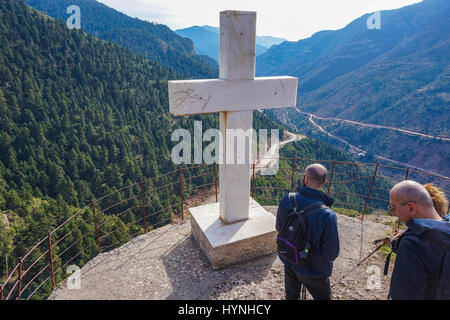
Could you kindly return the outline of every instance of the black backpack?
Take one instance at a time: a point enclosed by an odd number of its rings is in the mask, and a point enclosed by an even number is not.
[[[430,277],[426,285],[430,289],[426,294],[425,299],[444,300],[450,300],[450,244],[449,237],[431,230],[422,233],[420,237],[427,240],[443,249],[440,265],[437,274]],[[400,245],[400,241],[403,239],[403,235],[396,240],[391,242],[392,251],[388,255],[385,262],[384,275],[387,276],[388,274],[390,259],[393,252],[397,253]]]
[[[310,259],[310,255],[308,254],[311,248],[311,244],[307,242],[307,229],[306,218],[319,210],[329,208],[321,202],[316,202],[300,210],[298,207],[295,198],[297,193],[289,193],[289,200],[291,209],[286,219],[281,227],[277,237],[277,250],[279,256],[292,263],[298,265],[303,265],[308,263]]]
[[[443,255],[441,262],[438,276],[435,283],[435,289],[433,299],[440,300],[450,300],[450,254],[447,249]]]

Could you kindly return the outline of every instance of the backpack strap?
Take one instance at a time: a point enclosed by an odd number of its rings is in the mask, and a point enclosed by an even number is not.
[[[292,212],[293,212],[298,215],[298,214],[302,216],[303,223],[306,224],[306,218],[316,212],[322,209],[325,209],[330,208],[324,204],[320,201],[318,201],[300,210],[298,208],[296,201],[296,194],[298,193],[289,193],[289,197],[290,205]],[[312,246],[307,240],[305,249],[301,252],[299,252],[299,257],[301,258],[305,258],[308,256],[309,252],[312,247]]]
[[[305,218],[321,209],[326,209],[329,207],[327,206],[321,202],[316,202],[305,208],[300,211],[299,213],[303,215]]]
[[[385,262],[383,275],[386,276],[388,275],[389,267],[392,253],[397,253],[399,248],[400,242],[404,235],[404,233],[403,233],[395,240],[391,241],[390,246],[391,246],[391,250],[389,254],[387,256]]]
[[[438,292],[438,284],[442,277],[442,275],[444,267],[448,253],[448,251],[445,251],[442,258],[439,269],[438,274],[433,285],[434,288],[433,299],[442,299],[442,298],[437,296]]]
[[[289,192],[289,195],[290,207],[293,212],[297,213],[297,208],[296,197],[296,193],[291,192],[290,194]]]
[[[298,214],[302,214],[305,218],[315,212],[321,209],[325,209],[329,207],[319,201],[312,204],[308,206],[303,209],[299,210],[297,206],[296,199],[296,193],[289,193],[289,197],[291,209],[294,213]]]

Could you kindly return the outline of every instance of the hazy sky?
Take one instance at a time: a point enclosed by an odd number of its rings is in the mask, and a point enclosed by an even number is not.
[[[195,25],[206,25],[219,26],[219,12],[225,10],[240,10],[257,11],[257,35],[270,35],[284,38],[293,41],[308,37],[319,30],[334,30],[342,28],[350,22],[366,13],[382,10],[397,8],[414,3],[421,2],[421,0],[274,0],[174,0],[97,0],[107,5],[130,16],[167,25],[174,30]]]

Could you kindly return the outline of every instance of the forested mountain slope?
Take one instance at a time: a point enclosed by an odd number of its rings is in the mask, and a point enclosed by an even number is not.
[[[193,131],[193,120],[201,120],[204,130],[218,126],[218,115],[210,115],[174,118],[169,114],[167,84],[167,79],[179,79],[183,76],[116,44],[103,41],[78,30],[69,30],[64,22],[50,19],[19,0],[0,1],[0,258],[0,283],[6,273],[6,262],[11,267],[33,246],[78,209],[103,196],[146,177],[154,177],[177,168],[170,158],[172,145],[171,134],[177,127]],[[172,192],[152,193],[147,207],[150,213],[174,203],[179,197],[176,185]],[[122,231],[112,236],[115,240],[128,241],[128,228],[132,228],[134,217],[130,215],[125,217],[129,226],[119,219],[109,218],[104,231],[118,229]],[[283,128],[259,112],[254,112],[254,128]],[[173,213],[169,211],[151,218],[154,224]],[[130,195],[117,191],[113,200],[120,201]],[[90,234],[81,245],[92,245],[94,237]],[[86,261],[92,252],[88,250],[79,259]],[[60,231],[65,233],[70,225]]]
[[[21,0],[0,1],[0,146],[0,209],[6,220],[6,224],[0,223],[0,269],[3,278],[8,256],[10,267],[51,230],[68,218],[77,208],[84,206],[92,200],[146,176],[153,176],[174,166],[170,161],[170,136],[168,132],[173,125],[167,106],[167,79],[174,78],[175,74],[162,66],[117,45],[100,40],[76,30],[70,31],[63,22],[55,21],[24,5]],[[166,204],[170,199],[158,200],[157,195],[153,204],[157,207]],[[109,225],[115,229],[122,224],[111,219]],[[181,120],[177,125],[188,125]],[[204,118],[211,123],[214,119]]]
[[[68,6],[75,5],[80,6],[81,16],[81,26],[84,31],[99,38],[116,43],[137,53],[144,55],[151,60],[160,62],[164,66],[186,77],[214,78],[218,73],[218,69],[206,60],[195,54],[192,41],[181,37],[164,25],[145,21],[136,18],[132,18],[105,5],[94,0],[24,0],[27,4],[57,19],[65,21],[71,16],[66,13]]]

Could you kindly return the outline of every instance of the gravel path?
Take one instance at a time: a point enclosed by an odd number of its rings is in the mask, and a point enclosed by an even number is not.
[[[186,222],[165,226],[136,238],[117,249],[99,255],[86,264],[81,270],[81,289],[68,289],[64,283],[53,292],[49,299],[185,299],[284,299],[284,274],[283,265],[275,254],[221,270],[214,270],[201,252],[191,235],[190,222],[187,218]],[[338,214],[341,252],[336,262],[331,280],[334,299],[386,299],[388,290],[390,277],[381,276],[381,289],[365,289],[370,275],[366,271],[371,264],[377,266],[383,271],[384,262],[380,254],[376,254],[339,283],[336,283],[358,263],[360,251],[360,238],[361,224],[359,220]],[[374,249],[373,240],[384,237],[390,229],[385,225],[369,222],[364,222],[364,256]],[[264,207],[275,215],[277,207]]]

